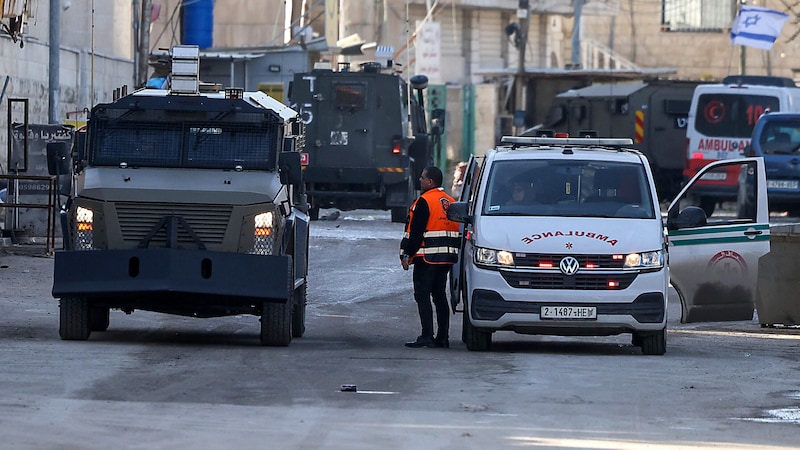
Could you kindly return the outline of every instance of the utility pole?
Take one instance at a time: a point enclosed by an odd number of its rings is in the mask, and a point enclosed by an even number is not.
[[[140,18],[140,31],[139,48],[137,48],[138,56],[138,68],[137,73],[138,77],[135,81],[137,88],[144,86],[147,80],[149,59],[150,35],[152,4],[152,0],[142,0],[142,10]]]
[[[518,33],[519,38],[518,51],[518,62],[515,81],[515,95],[513,125],[516,130],[515,134],[519,134],[524,129],[525,125],[525,59],[527,39],[530,19],[529,0],[519,0],[517,12],[517,17],[519,20],[519,26]]]
[[[49,79],[48,92],[48,123],[53,124],[59,123],[58,111],[59,109],[60,85],[60,50],[61,18],[62,5],[60,1],[50,0],[49,44],[49,71],[48,75]]]
[[[584,0],[574,0],[574,24],[571,42],[572,50],[571,61],[574,67],[580,67],[582,58],[581,51],[581,43],[580,39],[581,35],[582,11]]]

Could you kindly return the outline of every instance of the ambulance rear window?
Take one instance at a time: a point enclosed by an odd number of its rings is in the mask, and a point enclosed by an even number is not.
[[[776,112],[780,109],[778,97],[772,96],[741,94],[732,94],[712,93],[699,96],[695,121],[695,129],[704,136],[711,137],[736,138],[750,138],[754,127],[759,117],[767,111]]]

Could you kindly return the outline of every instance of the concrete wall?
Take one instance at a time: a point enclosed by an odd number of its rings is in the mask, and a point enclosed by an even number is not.
[[[95,2],[93,16],[89,2],[71,2],[70,8],[61,12],[60,79],[57,122],[63,122],[67,119],[85,119],[85,114],[74,113],[91,107],[93,103],[111,101],[113,89],[133,82],[131,7],[131,0],[106,0]],[[32,124],[47,124],[49,114],[49,2],[40,2],[34,17],[30,18],[22,40],[24,47],[20,48],[19,42],[14,43],[8,35],[0,33],[0,90],[6,85],[5,91],[0,102],[0,173],[7,173],[8,118],[9,99],[26,99],[28,103],[28,121]],[[21,102],[12,102],[12,122],[24,122],[24,112]]]
[[[596,40],[605,45],[613,44],[613,50],[642,67],[674,67],[679,70],[675,77],[682,79],[720,79],[726,75],[739,72],[740,50],[742,46],[730,46],[730,28],[715,31],[693,32],[661,31],[661,2],[619,1],[620,11],[616,16],[584,16],[582,37]],[[784,27],[780,36],[770,52],[746,47],[746,73],[754,75],[771,75],[793,77],[793,69],[800,67],[797,60],[800,55],[800,40],[787,41],[797,30],[796,18],[792,18]],[[766,0],[757,3],[761,6],[781,11],[787,10],[781,0]],[[573,26],[571,18],[564,17],[566,37],[571,35]],[[566,55],[571,55],[570,41],[568,37],[563,42],[562,52]]]

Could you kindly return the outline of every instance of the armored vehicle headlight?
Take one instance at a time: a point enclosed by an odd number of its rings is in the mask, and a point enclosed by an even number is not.
[[[273,222],[273,212],[265,212],[255,216],[255,236],[268,236],[272,234]]]
[[[76,209],[75,238],[74,245],[77,250],[91,250],[93,247],[93,218],[94,214],[92,210],[90,209],[78,206]]]
[[[254,216],[254,237],[253,246],[249,253],[254,254],[268,255],[273,253],[275,245],[274,218],[275,220],[274,212],[268,211]]]

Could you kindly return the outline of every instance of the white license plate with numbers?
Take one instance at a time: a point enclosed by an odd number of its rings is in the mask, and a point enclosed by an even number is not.
[[[540,318],[545,319],[597,319],[597,314],[596,307],[578,306],[541,306]]]
[[[798,180],[774,180],[768,179],[767,182],[767,188],[789,189],[798,190]]]

